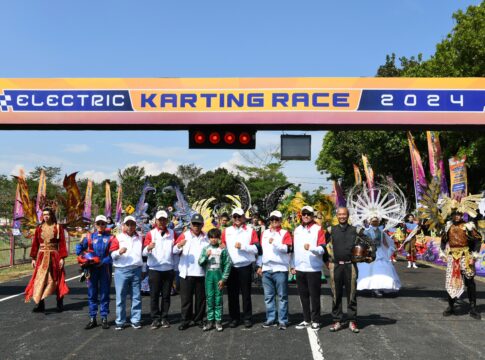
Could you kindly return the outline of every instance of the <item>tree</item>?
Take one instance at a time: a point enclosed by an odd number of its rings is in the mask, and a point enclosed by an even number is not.
[[[178,178],[182,180],[184,186],[187,187],[188,183],[195,179],[201,175],[203,170],[202,168],[198,167],[194,164],[189,164],[187,165],[180,165],[178,166],[176,174]]]
[[[224,168],[219,168],[213,171],[209,171],[201,175],[193,180],[188,184],[186,193],[190,203],[200,200],[212,197],[217,198],[213,204],[229,202],[225,195],[233,195],[237,193],[237,177]]]
[[[141,194],[145,179],[145,169],[142,167],[136,166],[132,166],[123,170],[119,169],[118,174],[123,190],[123,207],[130,205],[135,207]]]

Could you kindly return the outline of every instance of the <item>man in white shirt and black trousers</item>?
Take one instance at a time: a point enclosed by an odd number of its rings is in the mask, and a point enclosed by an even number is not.
[[[204,218],[199,214],[194,214],[191,219],[190,229],[181,234],[177,239],[173,248],[173,253],[180,255],[179,265],[180,281],[181,312],[182,322],[178,329],[185,330],[190,326],[196,325],[203,327],[206,305],[205,282],[205,269],[199,265],[198,260],[204,247],[208,246],[209,242],[206,234],[201,231],[204,224]],[[195,309],[194,306],[194,294],[195,296]]]
[[[227,282],[229,314],[231,319],[229,325],[232,329],[239,325],[241,316],[240,314],[239,291],[242,295],[244,326],[249,329],[252,325],[252,313],[251,290],[253,275],[253,268],[252,264],[256,261],[256,255],[260,254],[259,240],[256,231],[246,224],[246,220],[244,212],[241,208],[235,208],[232,213],[233,225],[224,229],[222,236],[222,242],[227,248],[233,265]]]

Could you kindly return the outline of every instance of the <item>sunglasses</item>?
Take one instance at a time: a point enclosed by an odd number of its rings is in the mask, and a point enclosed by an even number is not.
[[[200,223],[192,223],[193,226],[202,226],[202,224]]]
[[[240,215],[233,215],[232,217],[235,219],[242,218],[242,216]]]
[[[101,226],[105,226],[108,224],[105,222],[96,222],[96,225]]]
[[[281,219],[277,217],[272,217],[268,220],[273,221],[281,221]]]
[[[308,212],[302,212],[302,216],[313,216],[313,214]]]

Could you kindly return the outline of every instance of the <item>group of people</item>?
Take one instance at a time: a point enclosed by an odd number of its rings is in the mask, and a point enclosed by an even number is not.
[[[94,232],[88,234],[77,247],[78,256],[86,260],[89,312],[90,319],[85,329],[91,329],[97,326],[98,307],[103,330],[110,327],[108,320],[111,282],[113,269],[116,294],[116,331],[127,327],[126,300],[131,297],[130,325],[136,329],[141,328],[141,285],[143,257],[147,258],[150,289],[150,303],[151,329],[171,327],[168,316],[171,300],[170,294],[176,270],[180,275],[181,321],[178,329],[182,331],[192,326],[199,326],[205,331],[214,329],[222,332],[223,290],[226,286],[229,311],[229,327],[234,328],[242,324],[249,329],[253,324],[252,299],[251,295],[254,264],[258,275],[262,277],[266,315],[263,328],[276,327],[284,331],[288,326],[288,274],[295,275],[304,320],[296,325],[296,329],[319,329],[321,325],[320,317],[321,277],[324,266],[329,269],[332,295],[332,332],[340,330],[347,324],[351,332],[358,333],[357,316],[357,289],[377,287],[378,291],[397,291],[401,284],[390,259],[393,251],[391,239],[379,227],[380,219],[373,217],[367,230],[349,225],[349,210],[343,206],[337,209],[338,224],[325,229],[316,223],[314,208],[305,205],[301,210],[301,223],[292,234],[282,227],[282,213],[276,210],[270,213],[268,229],[261,229],[260,236],[246,220],[244,211],[238,207],[232,211],[232,225],[211,229],[207,234],[203,232],[204,219],[199,213],[192,216],[189,228],[179,235],[169,228],[167,211],[161,210],[156,213],[154,227],[144,237],[136,231],[136,219],[131,216],[124,217],[121,234],[113,236],[107,226],[107,219],[102,215],[96,216]],[[36,230],[31,253],[34,272],[25,292],[25,301],[34,300],[36,312],[45,311],[44,299],[51,294],[57,293],[57,310],[63,311],[63,298],[69,290],[65,282],[64,262],[67,252],[63,227],[58,224],[51,208],[43,211],[43,221]],[[468,223],[464,222],[461,214],[456,213],[443,235],[441,256],[448,262],[446,282],[449,304],[443,315],[447,316],[454,313],[454,303],[467,287],[471,308],[470,315],[475,318],[481,318],[476,304],[476,292],[474,280],[474,264],[481,241],[479,233]],[[363,262],[356,263],[352,253],[359,242],[368,244],[368,251]],[[346,324],[341,304],[345,287],[347,302]]]

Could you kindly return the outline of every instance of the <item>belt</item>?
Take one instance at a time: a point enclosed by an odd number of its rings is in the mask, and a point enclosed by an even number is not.
[[[46,246],[45,244],[41,244],[40,249],[42,251],[56,250],[57,252],[58,248],[58,245],[56,244],[50,244]]]
[[[349,264],[352,262],[350,261],[340,261],[336,262],[337,264],[341,265],[345,264]]]

